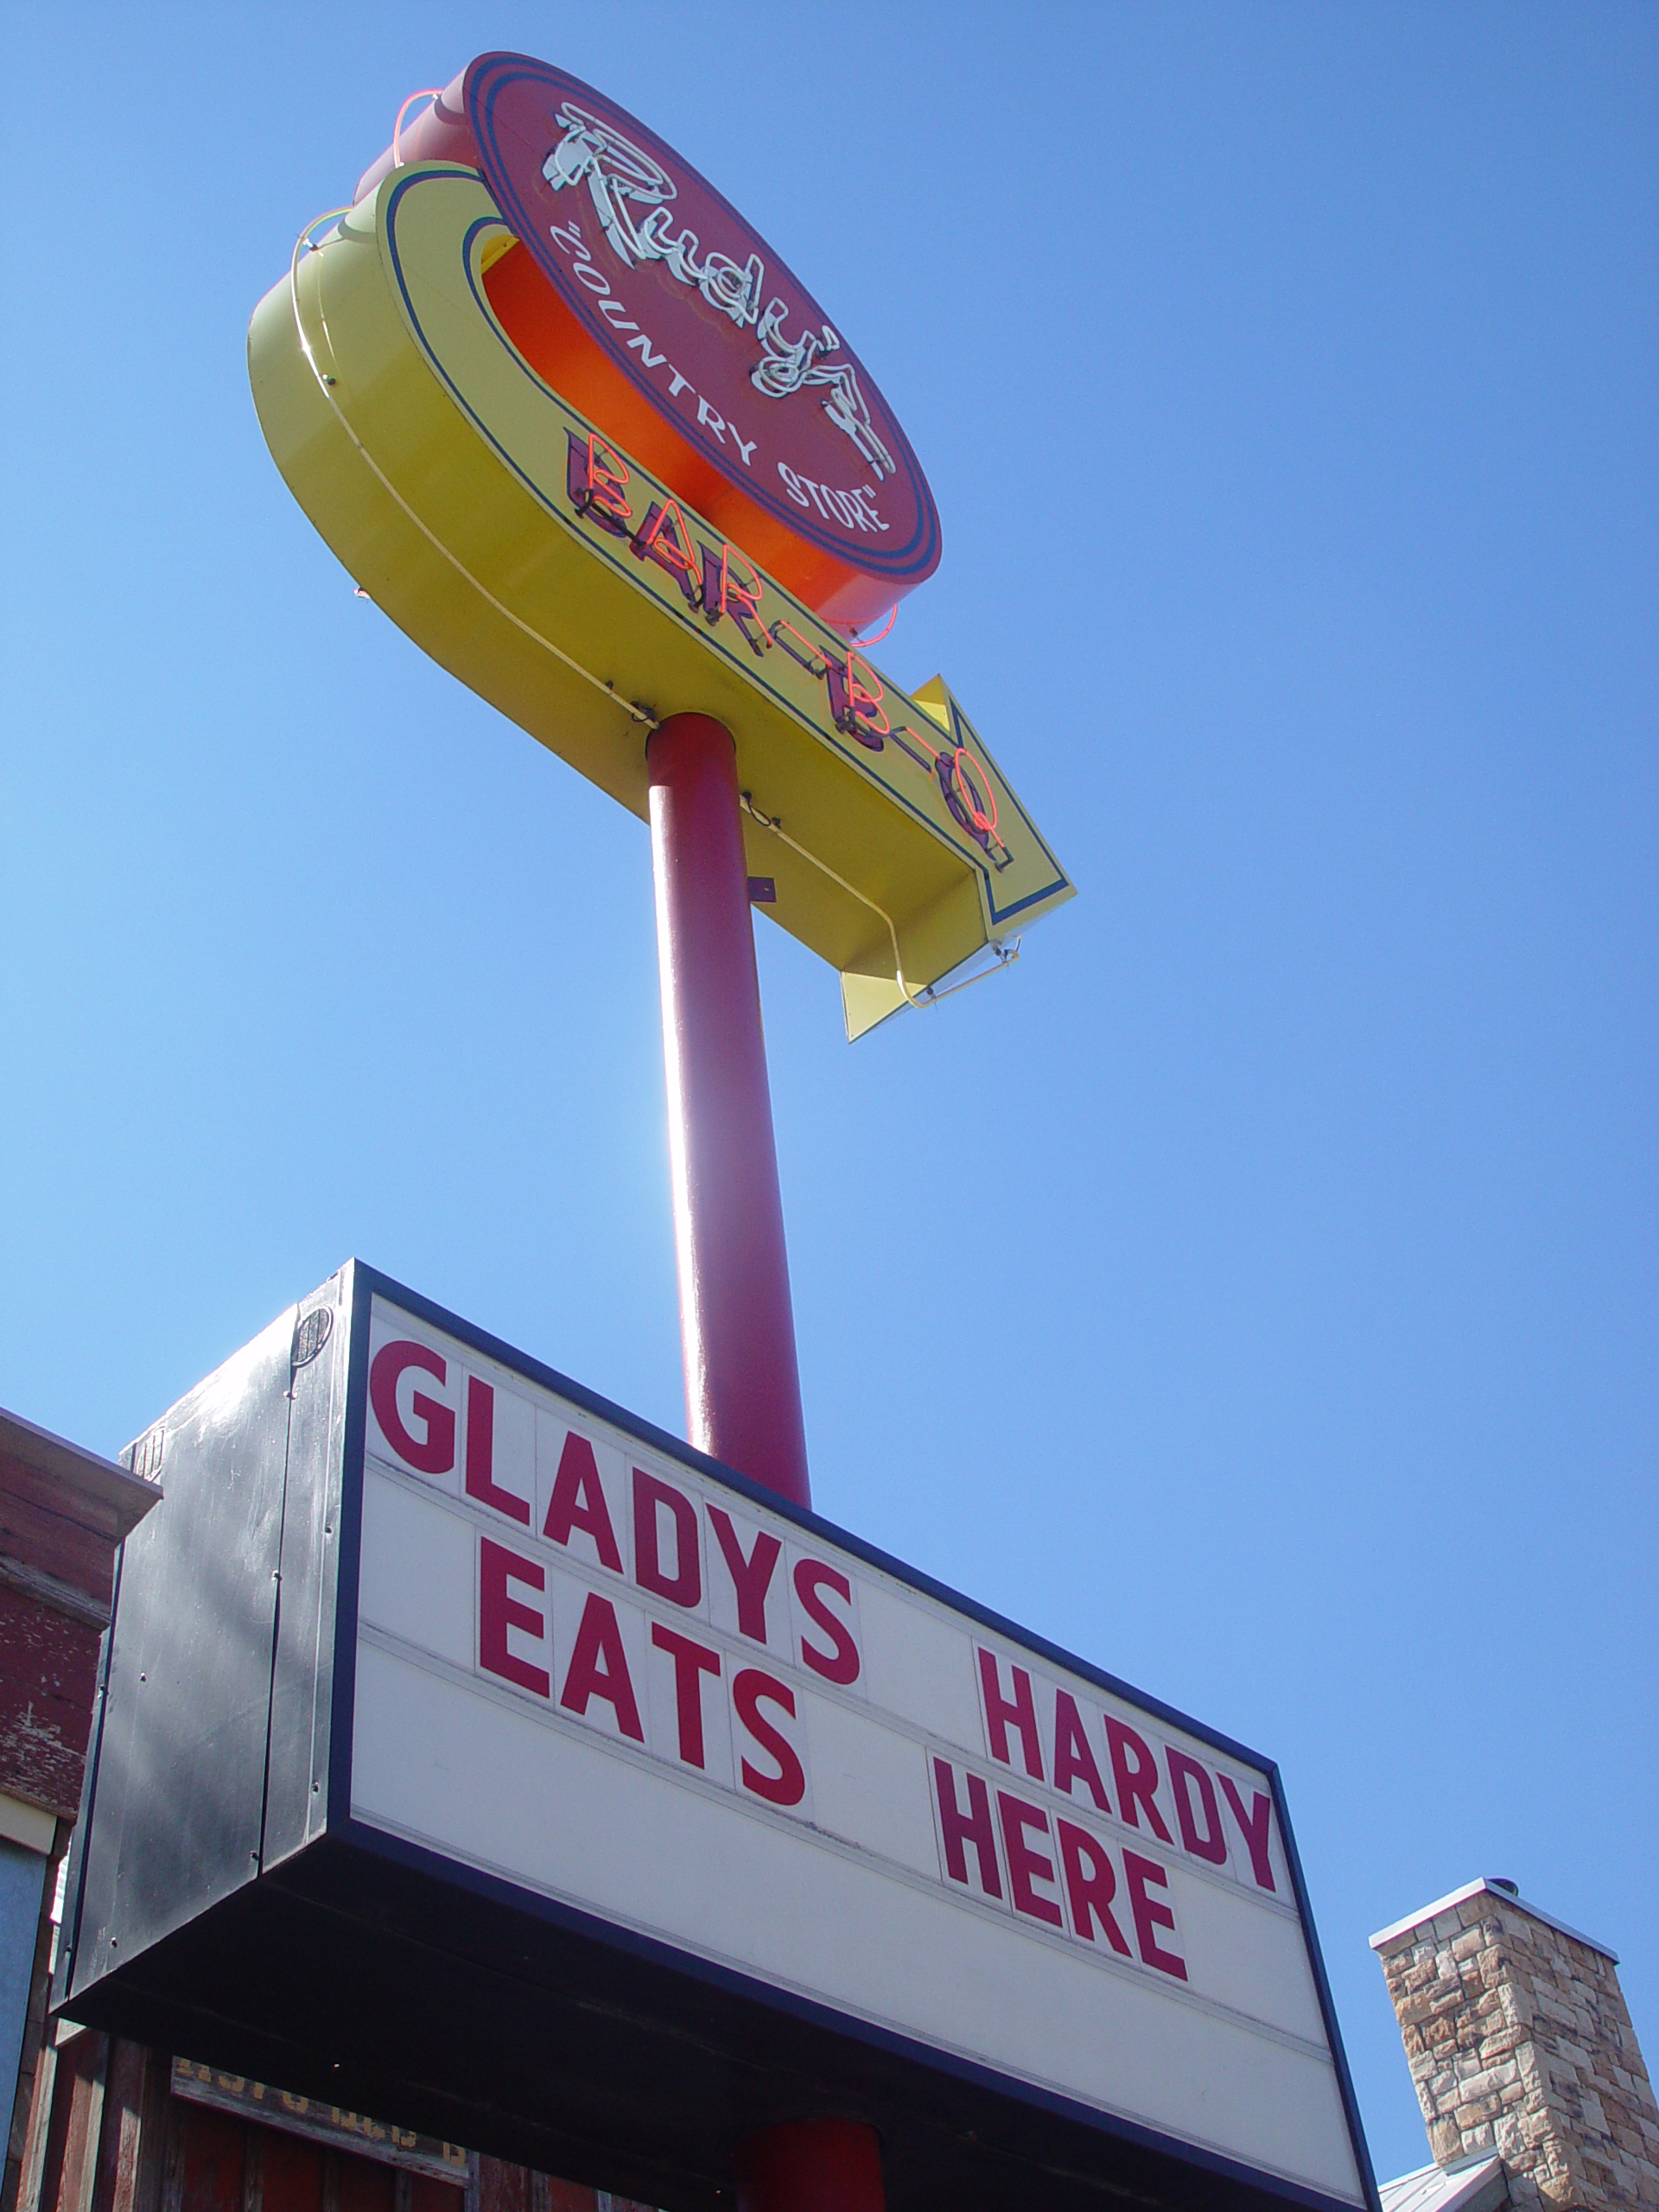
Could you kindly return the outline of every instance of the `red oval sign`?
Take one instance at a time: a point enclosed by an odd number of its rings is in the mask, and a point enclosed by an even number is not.
[[[401,158],[474,158],[519,245],[492,266],[485,287],[508,335],[550,384],[824,618],[851,628],[872,620],[935,571],[942,548],[937,507],[910,443],[863,364],[785,263],[697,171],[627,111],[558,68],[522,55],[493,53],[475,60],[429,115],[402,134]]]

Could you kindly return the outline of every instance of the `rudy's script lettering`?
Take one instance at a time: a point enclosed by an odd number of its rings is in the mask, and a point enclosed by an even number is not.
[[[805,388],[823,389],[824,413],[851,442],[879,480],[895,473],[894,460],[875,430],[855,370],[849,363],[830,358],[841,353],[841,340],[829,323],[790,340],[784,330],[791,310],[776,295],[761,306],[766,282],[764,262],[753,252],[743,264],[713,249],[700,256],[700,241],[688,226],[674,232],[670,204],[678,196],[676,183],[657,161],[609,124],[567,99],[558,111],[564,134],[543,162],[543,175],[556,193],[586,182],[605,238],[626,267],[657,260],[741,329],[754,328],[762,353],[749,374],[754,390],[767,398],[783,398]]]

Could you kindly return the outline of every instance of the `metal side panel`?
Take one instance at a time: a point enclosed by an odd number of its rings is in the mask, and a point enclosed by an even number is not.
[[[340,1488],[354,1268],[350,1263],[300,1303],[293,1341],[290,1413],[276,1629],[271,1682],[270,1734],[262,1864],[281,1864],[325,1831],[340,1516]]]
[[[292,1307],[175,1406],[160,1425],[165,1498],[125,1541],[78,1830],[79,1857],[53,2001],[63,2004],[258,1873],[289,1402],[289,1387],[296,1310]]]

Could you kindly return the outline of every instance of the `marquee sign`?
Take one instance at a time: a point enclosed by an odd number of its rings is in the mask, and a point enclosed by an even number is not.
[[[260,303],[250,331],[250,368],[262,427],[291,490],[362,588],[432,656],[639,815],[647,812],[645,736],[668,713],[712,714],[736,739],[751,873],[774,883],[773,918],[841,971],[848,1033],[855,1037],[985,950],[1000,951],[1072,888],[994,757],[942,680],[908,696],[850,641],[850,626],[931,572],[938,555],[938,517],[913,453],[868,371],[789,270],[705,181],[625,111],[545,64],[486,55],[365,176],[357,204]]]
[[[77,2018],[111,2026],[171,2005],[180,2050],[444,2137],[469,2089],[535,2136],[514,2152],[661,2203],[717,2187],[734,2135],[798,2107],[852,2112],[881,2128],[892,2201],[1063,2204],[1110,2188],[1152,2202],[1368,2204],[1368,2176],[1276,1774],[1270,1764],[749,1484],[357,1266],[175,1408],[159,1429],[169,1507],[129,1540],[116,1611],[96,1781],[83,1820],[60,1993]],[[200,1606],[229,1573],[251,1607],[225,1658],[202,1649]],[[469,2023],[437,2070],[416,2045],[435,2005]],[[624,2114],[604,2069],[621,2065],[636,2094]]]

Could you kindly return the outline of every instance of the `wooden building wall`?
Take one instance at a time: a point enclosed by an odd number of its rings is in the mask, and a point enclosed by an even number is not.
[[[227,2109],[178,2093],[169,2056],[87,2031],[46,2049],[36,2075],[15,2203],[4,2212],[650,2212],[647,2209],[477,2153],[451,2150],[455,2177],[442,2178],[399,2150],[396,2131],[312,2105],[303,2122],[290,2122],[284,2106],[305,2104],[231,2077],[218,2077]]]

